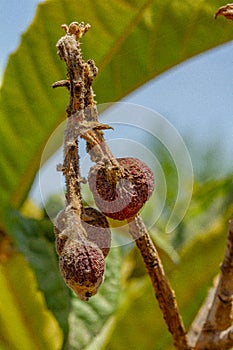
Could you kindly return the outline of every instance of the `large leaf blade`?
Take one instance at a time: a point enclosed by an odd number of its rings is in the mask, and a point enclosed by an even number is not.
[[[65,77],[65,68],[56,56],[55,44],[61,34],[59,28],[62,23],[68,23],[74,20],[84,20],[91,23],[93,30],[83,39],[85,58],[94,58],[99,69],[99,74],[95,83],[95,91],[99,102],[110,102],[118,100],[137,87],[171,67],[196,54],[227,41],[232,38],[232,26],[226,21],[213,22],[213,14],[220,5],[220,1],[171,1],[149,0],[131,1],[115,0],[110,3],[98,1],[83,0],[76,2],[51,0],[39,5],[35,20],[23,36],[19,49],[10,57],[4,77],[0,99],[0,116],[1,120],[0,141],[1,152],[0,159],[2,166],[0,188],[1,192],[2,206],[10,204],[17,208],[26,197],[39,165],[42,151],[49,136],[64,117],[64,113],[68,95],[63,91],[52,91],[51,84],[55,81]]]

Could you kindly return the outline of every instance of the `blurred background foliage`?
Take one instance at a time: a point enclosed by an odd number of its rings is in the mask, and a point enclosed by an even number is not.
[[[219,1],[196,1],[126,0],[106,2],[86,0],[75,1],[61,0],[49,0],[39,5],[34,20],[22,38],[19,48],[10,56],[1,87],[0,104],[1,127],[0,132],[1,162],[0,186],[1,198],[0,235],[0,346],[0,350],[63,349],[80,349],[93,350],[106,348],[110,350],[125,349],[172,349],[172,342],[155,299],[154,294],[141,259],[133,243],[129,239],[125,229],[113,222],[113,247],[108,257],[105,280],[98,294],[85,303],[78,300],[65,285],[59,274],[52,224],[43,208],[39,208],[27,198],[40,165],[41,155],[47,141],[53,131],[65,118],[65,107],[67,103],[67,94],[61,90],[52,91],[51,86],[53,82],[64,78],[65,68],[56,55],[55,44],[61,35],[60,24],[74,21],[74,12],[80,20],[91,23],[92,30],[83,40],[83,49],[85,56],[94,58],[99,71],[94,87],[99,103],[117,101],[144,83],[188,58],[232,39],[232,24],[224,20],[219,27],[213,20],[213,13],[223,4]],[[186,215],[178,227],[169,235],[164,234],[165,226],[176,197],[177,177],[176,169],[169,154],[158,144],[149,145],[159,156],[167,183],[167,195],[164,210],[156,225],[150,228],[150,233],[158,248],[168,276],[177,296],[183,318],[187,327],[191,324],[219,268],[224,252],[229,219],[233,212],[232,193],[232,173],[218,179],[211,174],[222,164],[211,164],[211,154],[217,153],[215,149],[203,150],[203,162],[195,179],[192,199]],[[63,204],[58,193],[48,199],[46,206],[55,214]],[[153,214],[153,202],[143,210],[143,218],[147,224]],[[58,149],[56,143],[47,158]]]

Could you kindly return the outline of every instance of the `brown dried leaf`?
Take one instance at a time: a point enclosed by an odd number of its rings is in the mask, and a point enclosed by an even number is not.
[[[215,20],[219,15],[223,16],[228,19],[233,20],[233,4],[227,4],[227,5],[220,7],[216,13],[215,14]]]

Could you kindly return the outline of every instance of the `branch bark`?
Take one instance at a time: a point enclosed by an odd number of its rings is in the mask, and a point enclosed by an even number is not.
[[[197,350],[227,350],[232,349],[233,343],[233,326],[232,326],[227,329],[223,331],[206,332],[205,333],[205,341],[202,342],[197,344],[194,349]]]
[[[129,222],[129,232],[135,240],[137,246],[140,251],[153,286],[157,300],[162,311],[164,319],[173,338],[174,346],[180,350],[189,350],[192,348],[188,345],[188,341],[182,319],[179,312],[176,300],[175,293],[172,289],[166,277],[165,272],[157,251],[150,237],[141,217],[138,215],[134,220]]]
[[[231,326],[233,319],[233,219],[230,221],[227,245],[223,262],[221,266],[221,274],[216,282],[216,286],[212,289],[190,330],[189,335],[190,343],[194,345],[195,342],[195,350],[204,349],[220,349],[225,350],[230,349],[233,345],[233,339]],[[202,325],[201,329],[196,329],[199,321]]]

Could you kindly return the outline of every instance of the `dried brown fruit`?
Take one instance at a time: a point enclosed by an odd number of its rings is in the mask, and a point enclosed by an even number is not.
[[[104,270],[105,264],[103,255],[101,251],[97,246],[97,245],[87,240],[79,241],[81,240],[68,239],[59,258],[59,264],[61,273],[66,283],[78,296],[81,300],[86,301],[92,296],[96,294],[103,280]]]
[[[104,256],[97,244],[89,240],[87,232],[85,229],[77,210],[68,205],[64,210],[60,211],[57,216],[54,223],[54,230],[56,238],[56,247],[59,257],[60,271],[67,285],[78,295],[81,300],[85,301],[97,292],[100,285],[103,279],[105,265]],[[89,231],[91,226],[91,225],[86,224]]]
[[[95,243],[101,250],[105,258],[109,252],[111,244],[111,231],[110,231],[108,222],[105,216],[97,210],[91,207],[86,207],[88,208],[84,208],[82,216],[82,224],[87,233],[87,239],[90,241]]]
[[[91,168],[88,179],[90,188],[93,194],[97,206],[104,215],[116,220],[130,219],[136,215],[151,195],[154,188],[154,178],[153,173],[149,167],[139,159],[133,158],[120,158],[116,160],[123,169],[123,175],[119,181],[115,181],[113,175],[114,169],[112,169],[107,165],[97,164]]]

